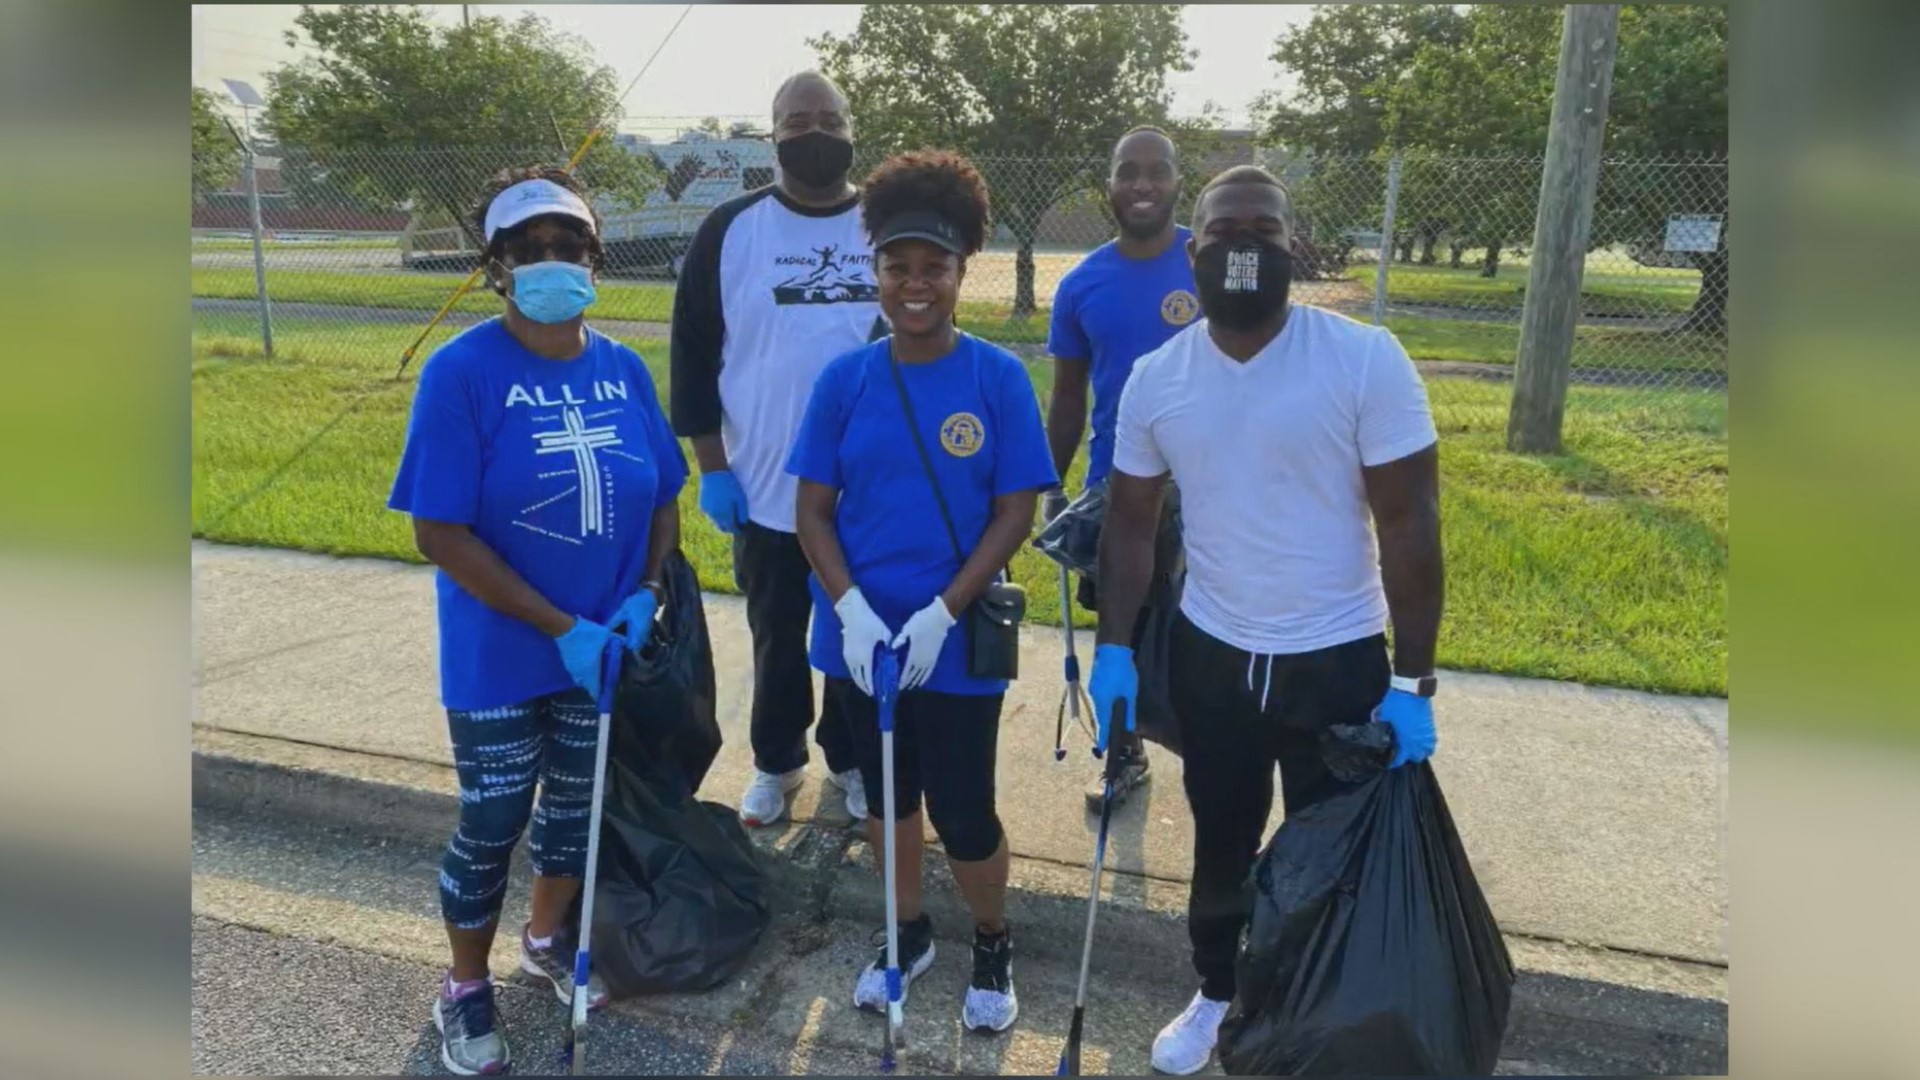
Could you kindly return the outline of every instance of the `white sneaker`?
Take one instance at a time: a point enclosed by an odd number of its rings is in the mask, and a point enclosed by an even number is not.
[[[856,768],[840,773],[829,775],[829,782],[843,791],[847,811],[854,824],[864,824],[868,817],[869,810],[862,773]]]
[[[1018,1015],[1018,1003],[1011,975],[1011,936],[1004,928],[998,935],[989,935],[977,928],[973,949],[973,977],[965,997],[962,1013],[963,1025],[967,1030],[989,1034],[1001,1033],[1011,1027]]]
[[[903,1007],[908,997],[911,983],[930,968],[936,954],[930,919],[924,914],[914,922],[901,924],[899,930],[899,947],[902,976],[901,998]],[[854,998],[855,1008],[878,1012],[885,1012],[889,1003],[885,976],[886,964],[885,927],[875,933],[875,958],[857,977]]]
[[[1153,1044],[1151,1061],[1155,1071],[1175,1075],[1189,1075],[1201,1071],[1209,1062],[1217,1041],[1219,1028],[1229,1008],[1230,1002],[1210,1000],[1198,991],[1186,1010],[1162,1029]]]
[[[751,828],[775,824],[787,814],[787,796],[801,785],[804,779],[804,770],[799,768],[783,774],[772,774],[757,770],[742,799],[740,813],[742,821]]]

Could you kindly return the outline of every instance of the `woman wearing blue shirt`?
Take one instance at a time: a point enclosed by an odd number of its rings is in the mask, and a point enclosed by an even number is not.
[[[932,927],[921,905],[922,795],[975,924],[973,968],[961,1015],[971,1031],[1005,1032],[1017,1014],[1004,903],[1010,853],[993,803],[997,729],[1007,683],[970,676],[958,616],[983,594],[1028,536],[1038,492],[1057,483],[1033,386],[1018,357],[957,330],[953,318],[967,260],[985,244],[989,207],[986,185],[967,159],[944,151],[899,155],[876,168],[863,187],[861,212],[874,245],[880,304],[893,336],[833,360],[817,382],[787,468],[799,478],[797,533],[812,567],[816,611],[810,658],[846,711],[868,791],[881,790],[881,746],[870,676],[876,647],[905,649],[895,733],[896,831],[900,966],[908,983],[933,963]],[[855,1006],[879,1010],[886,1004],[884,947],[854,988]],[[914,435],[917,429],[966,558],[960,559]],[[874,851],[883,850],[881,801],[869,799],[868,835]]]
[[[522,969],[549,981],[562,1002],[570,1002],[576,927],[559,924],[580,887],[588,835],[602,657],[619,630],[633,646],[644,637],[658,600],[660,570],[679,540],[678,496],[688,472],[647,370],[637,353],[584,325],[604,256],[596,218],[570,174],[554,168],[505,170],[488,185],[474,212],[489,286],[506,301],[503,315],[466,330],[435,352],[423,369],[389,507],[411,514],[419,552],[437,566],[440,681],[462,798],[459,824],[445,855],[439,881],[453,962],[433,1007],[445,1066],[461,1075],[500,1073],[511,1059],[495,1010],[488,958],[503,900],[511,851],[531,821],[531,916],[520,932]],[[590,1006],[605,1004],[598,977],[589,982]]]

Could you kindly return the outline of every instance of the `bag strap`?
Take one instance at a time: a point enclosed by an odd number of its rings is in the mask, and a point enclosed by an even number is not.
[[[964,567],[967,557],[959,541],[957,531],[937,478],[930,455],[924,443],[898,361],[892,357],[890,348],[887,363],[892,373],[912,437],[940,510],[941,515],[958,561]]]

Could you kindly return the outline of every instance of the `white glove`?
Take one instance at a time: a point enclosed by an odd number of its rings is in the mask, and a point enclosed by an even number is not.
[[[946,634],[956,621],[941,598],[936,597],[931,603],[911,616],[892,644],[895,648],[908,647],[907,659],[901,676],[900,689],[904,691],[916,688],[925,682],[937,663]]]
[[[873,696],[872,671],[875,649],[888,641],[891,631],[870,607],[857,587],[852,587],[833,605],[842,625],[843,653],[852,680],[863,693]]]

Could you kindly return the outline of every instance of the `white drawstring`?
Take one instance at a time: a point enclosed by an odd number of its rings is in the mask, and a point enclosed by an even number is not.
[[[1273,661],[1273,655],[1265,655],[1266,669],[1261,694],[1261,712],[1265,713],[1270,693]],[[1258,654],[1250,653],[1247,674],[1247,688],[1250,693],[1253,688],[1253,674],[1256,661],[1260,658]]]

